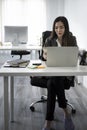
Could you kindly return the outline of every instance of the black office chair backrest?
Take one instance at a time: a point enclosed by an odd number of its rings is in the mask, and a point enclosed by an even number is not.
[[[71,88],[69,87],[74,87],[75,80],[75,76],[66,76],[64,80],[65,89],[67,90]]]
[[[45,31],[43,32],[42,33],[42,47],[43,47],[47,38],[50,37],[52,31]],[[42,49],[41,56],[40,54],[39,58],[44,61],[46,60],[43,58],[43,51]]]
[[[42,46],[44,46],[46,39],[50,36],[52,31],[44,31],[42,34]]]

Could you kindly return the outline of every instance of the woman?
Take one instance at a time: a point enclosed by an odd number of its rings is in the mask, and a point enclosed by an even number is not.
[[[65,92],[64,88],[66,87],[65,84],[65,78],[67,77],[62,76],[64,77],[50,77],[47,83],[48,92],[47,107],[46,118],[44,128],[41,130],[51,130],[51,125],[54,118],[54,113],[56,97],[57,95],[59,107],[63,109],[64,113],[65,125],[65,130],[74,130],[74,125],[72,121],[71,116],[68,110],[65,96]],[[65,46],[77,46],[76,38],[72,34],[69,30],[69,26],[68,22],[66,18],[62,16],[58,17],[54,20],[53,26],[53,30],[51,36],[46,40],[45,47],[50,46],[56,46],[60,47]],[[45,57],[46,59],[46,55],[45,53]]]

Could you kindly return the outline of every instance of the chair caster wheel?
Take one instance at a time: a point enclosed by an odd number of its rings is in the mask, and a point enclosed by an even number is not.
[[[35,111],[35,107],[34,106],[30,106],[30,109],[33,113]]]
[[[72,114],[75,114],[76,112],[76,110],[74,109],[72,109]]]

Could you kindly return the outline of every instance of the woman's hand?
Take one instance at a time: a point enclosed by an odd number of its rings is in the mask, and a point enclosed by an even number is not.
[[[43,48],[43,57],[46,61],[47,59],[47,49],[45,48]]]

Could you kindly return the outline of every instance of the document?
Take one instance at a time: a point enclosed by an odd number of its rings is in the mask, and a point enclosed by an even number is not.
[[[25,67],[29,64],[30,60],[18,59],[14,60],[8,61],[4,64],[4,67],[21,67],[19,68],[24,67]]]

